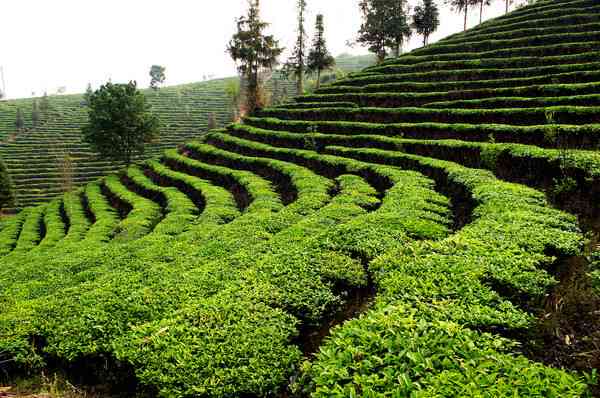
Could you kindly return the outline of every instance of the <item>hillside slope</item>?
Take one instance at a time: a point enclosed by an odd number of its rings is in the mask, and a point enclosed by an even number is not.
[[[31,118],[33,99],[29,99],[0,102],[0,158],[5,160],[14,183],[19,207],[47,202],[70,188],[69,180],[76,187],[121,169],[123,165],[113,161],[99,158],[81,139],[80,129],[87,119],[87,110],[82,95],[49,96],[49,111],[43,117],[37,128],[33,128]],[[161,138],[150,144],[143,159],[155,157],[165,149],[181,144],[206,132],[209,114],[215,113],[218,125],[223,126],[231,121],[230,100],[224,91],[230,78],[163,88],[156,92],[149,90],[144,90],[154,111],[162,121]],[[266,84],[274,100],[293,97],[296,93],[295,84],[279,72],[275,72]],[[372,56],[356,56],[344,54],[336,58],[337,68],[345,73],[355,72],[374,63]],[[15,124],[17,107],[23,111],[26,130],[16,134]],[[63,162],[67,156],[71,160],[70,164]]]
[[[44,205],[28,208],[0,226],[0,367],[10,374],[20,369],[39,369],[49,363],[64,363],[84,374],[109,375],[115,389],[131,387],[131,374],[152,395],[168,397],[252,397],[287,396],[340,397],[579,397],[591,395],[590,378],[575,370],[599,368],[598,304],[591,289],[583,291],[576,322],[566,329],[557,314],[571,307],[561,291],[584,265],[585,231],[597,241],[600,158],[597,150],[600,115],[598,66],[600,5],[592,0],[546,0],[357,74],[289,104],[264,110],[241,123],[208,133],[203,139],[164,152],[161,158],[97,181]],[[544,321],[553,335],[542,334]]]

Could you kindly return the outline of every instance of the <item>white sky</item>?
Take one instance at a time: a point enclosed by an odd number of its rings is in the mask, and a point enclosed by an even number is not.
[[[66,86],[68,93],[83,92],[88,82],[95,87],[111,78],[114,83],[135,80],[144,88],[149,82],[148,70],[152,64],[166,65],[167,85],[201,81],[204,75],[223,77],[235,74],[235,66],[224,50],[235,29],[234,19],[245,12],[247,0],[168,0],[0,0],[0,64],[4,69],[8,98],[30,97],[33,91],[40,96],[46,89],[50,95],[61,86]],[[325,17],[328,45],[334,56],[344,52],[363,54],[367,51],[362,48],[347,48],[346,42],[355,37],[360,24],[357,0],[307,0],[309,9],[308,26],[311,37],[315,13],[323,13]],[[281,44],[289,49],[294,43],[296,0],[261,0],[262,18],[272,24],[269,31],[279,39]],[[431,42],[462,29],[462,17],[442,5],[440,29],[432,36]],[[504,0],[495,0],[493,6],[486,9],[484,18],[503,14]],[[472,10],[469,27],[479,21],[478,10]],[[414,37],[410,45],[411,49],[419,45],[421,37]]]

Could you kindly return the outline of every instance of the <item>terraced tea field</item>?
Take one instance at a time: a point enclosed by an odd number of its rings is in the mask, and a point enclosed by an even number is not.
[[[39,207],[29,207],[0,225],[0,368],[9,373],[57,364],[80,373],[108,377],[115,389],[132,389],[161,397],[506,397],[591,397],[591,378],[580,371],[600,368],[598,302],[592,290],[578,305],[577,322],[564,329],[559,314],[570,306],[562,292],[585,261],[586,233],[597,241],[600,158],[598,150],[600,77],[600,6],[596,0],[545,0],[342,80],[294,102],[269,109],[166,152],[160,157],[99,180]],[[554,321],[551,336],[543,333],[544,322]]]
[[[81,138],[80,129],[87,119],[87,109],[82,95],[49,96],[49,110],[43,116],[35,129],[32,124],[32,99],[0,102],[0,158],[4,159],[14,183],[19,207],[47,202],[65,191],[65,170],[64,157],[71,158],[72,176],[71,182],[76,187],[124,168],[121,163],[99,158]],[[165,149],[174,147],[198,136],[207,130],[209,115],[214,112],[218,125],[224,126],[233,119],[229,104],[230,100],[225,91],[228,79],[210,81],[163,88],[158,91],[146,90],[149,102],[162,123],[160,139],[150,145],[142,160],[157,156]],[[296,93],[295,84],[277,70],[266,84],[274,100],[293,97]],[[337,66],[343,73],[355,72],[374,63],[373,56],[342,55],[336,58]],[[24,114],[26,130],[16,134],[15,124],[17,108],[21,108]]]

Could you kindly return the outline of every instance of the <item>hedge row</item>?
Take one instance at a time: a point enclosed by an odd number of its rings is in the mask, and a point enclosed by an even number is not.
[[[102,184],[98,182],[88,184],[85,188],[85,194],[84,198],[87,211],[89,211],[93,218],[93,222],[86,235],[85,240],[91,244],[95,243],[106,242],[112,239],[115,234],[115,230],[119,221],[119,217],[116,211],[110,204],[102,192]]]
[[[375,84],[406,82],[467,81],[490,80],[538,77],[551,74],[559,74],[580,71],[586,71],[597,72],[600,66],[600,62],[590,62],[588,63],[544,66],[527,68],[499,69],[475,69],[453,70],[438,70],[420,73],[392,74],[368,74],[364,76],[360,75],[345,79],[339,80],[332,84],[332,87],[343,86],[361,86]],[[500,85],[497,87],[504,87],[506,86]]]
[[[490,20],[483,24],[470,30],[467,34],[463,34],[462,38],[468,38],[471,34],[475,35],[483,33],[497,33],[511,31],[517,29],[562,25],[566,25],[570,24],[575,25],[584,21],[593,21],[600,7],[596,3],[584,7],[580,6],[570,7],[554,7],[554,9],[539,13],[536,13],[534,19],[529,16],[523,16],[512,19],[507,19],[502,21]]]
[[[307,108],[330,107],[356,107],[357,105],[352,102],[311,102],[307,101],[305,102],[288,103],[284,104],[275,106],[272,108],[281,109],[295,109]]]
[[[114,239],[118,242],[125,242],[131,240],[138,239],[150,233],[162,218],[162,213],[159,205],[152,201],[144,198],[128,189],[121,181],[117,175],[112,175],[106,177],[103,181],[103,185],[107,193],[117,209],[122,212],[124,217],[116,227]]]
[[[43,218],[46,210],[47,205],[42,205],[33,208],[29,211],[23,224],[21,232],[15,248],[15,252],[26,252],[35,248],[41,241],[44,237],[46,232]]]
[[[489,218],[486,217],[486,221],[505,219],[514,209],[515,200],[525,206],[531,206],[533,197],[538,198],[532,203],[539,203],[541,208],[536,208],[531,214],[536,214],[539,220],[542,216],[547,226],[540,228],[544,232],[542,240],[534,244],[538,253],[543,253],[548,247],[548,245],[553,246],[560,252],[573,253],[577,252],[581,246],[581,238],[576,232],[575,219],[549,209],[544,209],[545,203],[543,196],[539,193],[526,188],[522,188],[525,192],[530,191],[528,198],[523,198],[520,194],[523,192],[515,193],[513,188],[509,184],[497,182],[495,184],[507,186],[504,192],[510,192],[510,197],[503,202],[497,203],[496,199],[490,200],[490,206],[500,207],[505,215],[501,216],[495,214]],[[525,267],[521,265],[513,268],[513,253],[514,247],[502,248],[505,250],[503,258],[507,261],[505,264],[498,259],[493,266],[494,271],[488,271],[494,278],[498,278],[504,284],[513,284],[515,288],[529,292],[531,294],[541,294],[546,289],[547,283],[551,283],[548,275],[544,272],[531,267],[532,266]],[[510,306],[509,302],[504,302],[497,310],[481,307],[481,303],[478,309],[474,306],[465,311],[461,308],[450,308],[446,309],[446,317],[456,310],[455,315],[461,314],[463,318],[466,317],[473,323],[481,322],[500,324],[504,322],[511,324],[514,328],[515,324],[522,326],[527,323],[527,316],[522,314],[518,314],[518,310],[513,307],[516,313],[507,314],[507,310]],[[253,153],[258,150],[263,151],[265,156],[268,153],[277,158],[282,157],[293,158],[293,156],[298,156],[298,151],[292,151],[279,148],[273,148],[268,149],[264,145],[258,144],[253,144],[239,140],[234,139],[223,134],[209,134],[208,139],[211,142],[216,139],[222,142],[230,142],[229,149],[234,142],[240,149],[244,147]],[[532,377],[539,385],[544,383],[543,377],[552,377],[558,379],[566,376],[561,372],[555,373],[540,365],[535,365],[536,370],[529,373],[524,377]],[[559,388],[570,392],[572,388],[577,391],[581,391],[586,387],[580,379],[572,386],[574,379],[570,379],[565,384],[561,384]],[[520,237],[516,241],[521,243],[511,243],[509,246],[523,244],[530,236],[525,233],[520,235],[522,231],[519,228],[511,229],[511,233],[516,234]],[[487,377],[493,377],[494,370],[486,369],[485,364],[480,364],[478,371]],[[521,224],[525,223],[528,224],[529,213],[525,215],[518,213],[518,215],[512,215],[511,218],[522,219]],[[518,370],[525,365],[530,368],[533,365],[522,357],[515,362],[519,363]],[[531,243],[521,248],[523,255],[530,255]],[[510,374],[510,378],[519,378],[523,377],[520,372],[515,369]],[[490,306],[497,305],[498,301],[497,296],[489,299]],[[480,183],[482,187],[490,183],[486,180],[480,181],[470,179]],[[311,374],[317,378],[327,373],[322,373],[318,368],[319,372]],[[482,198],[487,196],[479,187],[477,191]],[[489,277],[486,272],[482,272],[482,279],[486,279]],[[480,231],[470,231],[474,238]],[[545,374],[539,378],[536,376],[540,370]],[[460,259],[465,254],[461,252],[455,256]],[[556,220],[561,219],[560,227],[556,227]],[[515,358],[509,356],[505,359],[506,364],[511,363],[507,360]],[[497,186],[488,188],[492,191],[497,192]],[[404,260],[404,264],[412,264],[414,260],[408,261]],[[483,229],[488,230],[490,225],[480,226]],[[412,265],[416,269],[418,268],[421,273],[424,268]],[[462,284],[465,280],[457,278],[456,284],[460,280]],[[529,263],[529,260],[523,259],[523,264]],[[487,232],[487,237],[493,235],[493,233]],[[500,340],[496,338],[495,348]],[[543,264],[544,260],[539,260],[539,264]],[[392,285],[398,281],[389,281]],[[380,377],[379,374],[374,374],[373,377]],[[499,318],[494,320],[492,314]],[[550,224],[552,227],[544,231]],[[511,267],[507,266],[510,259]],[[562,246],[559,249],[554,245]],[[479,286],[484,286],[480,281]],[[454,247],[451,243],[448,247]],[[453,259],[450,263],[455,264]],[[514,224],[512,220],[509,225]],[[525,278],[523,274],[529,275]],[[481,172],[475,171],[478,175]],[[434,271],[434,275],[439,274]],[[461,274],[461,278],[466,277]],[[511,346],[507,345],[507,350]],[[331,394],[331,390],[326,393]],[[511,195],[515,195],[514,199]],[[498,254],[497,250],[494,254]],[[498,265],[498,269],[494,268]],[[335,368],[335,364],[331,364]],[[327,396],[331,395],[323,394]]]
[[[11,252],[15,247],[20,234],[22,229],[23,224],[26,218],[29,211],[28,209],[24,209],[23,211],[7,220],[3,220],[3,227],[0,233],[0,256],[3,256]]]
[[[411,92],[425,93],[467,90],[485,89],[521,88],[536,85],[575,84],[592,83],[596,83],[600,77],[600,72],[596,71],[584,71],[580,72],[576,72],[552,74],[527,78],[522,78],[491,80],[447,82],[413,82],[378,84],[374,84],[362,86],[333,86],[318,90],[316,94],[345,93],[355,93],[360,92],[369,93],[398,92],[402,93]]]
[[[443,56],[436,56],[436,59],[432,61],[423,61],[419,58],[418,62],[407,64],[393,64],[373,67],[364,70],[370,74],[399,74],[430,71],[440,69],[486,69],[495,68],[499,69],[522,68],[594,62],[598,60],[600,52],[596,51],[591,51],[578,54],[562,55],[557,56],[527,57],[496,58],[443,60]]]
[[[63,244],[78,242],[84,239],[85,236],[91,225],[91,221],[86,214],[86,210],[83,205],[83,191],[81,190],[65,193],[63,197],[64,211],[66,217],[69,221],[69,228]]]
[[[545,266],[544,254],[551,246],[563,253],[578,253],[582,244],[574,217],[552,210],[545,201],[543,194],[527,188],[498,181],[488,172],[463,168],[451,163],[386,151],[336,148],[332,147],[327,152],[367,161],[418,169],[426,173],[443,173],[448,180],[466,186],[477,204],[472,222],[454,237],[431,244],[410,244],[381,256],[372,267],[380,293],[377,308],[365,316],[337,328],[322,348],[314,364],[305,370],[312,381],[310,390],[314,396],[349,396],[363,394],[375,396],[390,392],[397,395],[432,396],[441,393],[458,396],[480,394],[483,386],[494,395],[516,394],[520,396],[535,394],[569,396],[581,396],[587,389],[584,379],[531,361],[512,353],[515,344],[497,336],[468,330],[494,325],[527,323],[527,317],[492,290],[487,282],[489,277],[518,284],[526,280],[526,290],[542,293],[548,280],[539,269]],[[410,350],[390,348],[409,344]],[[358,348],[362,355],[353,355]],[[459,367],[465,360],[469,365]]]
[[[551,188],[566,175],[575,178],[578,186],[573,188],[579,194],[584,194],[587,199],[595,201],[600,194],[596,183],[600,175],[600,159],[594,151],[570,151],[566,157],[561,151],[517,144],[503,144],[459,141],[455,140],[419,140],[364,134],[349,135],[310,133],[296,133],[266,130],[243,126],[233,126],[229,133],[237,137],[283,147],[304,149],[308,147],[315,147],[321,151],[327,146],[341,146],[382,149],[455,162],[469,168],[488,169],[505,179],[521,182],[545,189]]]
[[[495,97],[484,99],[449,101],[434,102],[425,104],[422,107],[431,108],[441,108],[445,109],[449,108],[474,109],[509,108],[529,108],[552,107],[567,105],[570,106],[581,106],[596,107],[600,106],[600,94],[591,94],[589,95],[549,97]]]
[[[511,39],[524,37],[537,36],[548,34],[554,34],[593,31],[597,30],[600,26],[597,21],[597,17],[593,15],[580,14],[577,18],[577,23],[573,24],[565,23],[560,23],[564,20],[566,22],[573,21],[574,17],[570,15],[558,18],[555,24],[545,27],[538,27],[515,29],[507,31],[490,33],[478,33],[474,32],[467,37],[448,38],[438,41],[439,44],[450,44],[459,43],[466,39],[470,41],[477,41],[493,39]]]
[[[63,219],[64,210],[62,197],[49,202],[46,208],[43,221],[44,225],[45,235],[42,241],[39,243],[38,250],[47,248],[55,245],[65,238],[69,226],[68,221]]]
[[[315,94],[297,98],[300,104],[305,103],[301,101],[328,103],[332,101],[350,101],[362,107],[395,107],[418,106],[434,102],[465,100],[493,99],[499,97],[516,97],[527,98],[535,101],[537,97],[575,97],[593,95],[597,95],[600,89],[600,83],[594,82],[593,83],[533,85],[532,86],[463,90],[458,90],[443,92],[390,92],[386,93],[354,92],[335,94]]]
[[[499,124],[523,126],[530,125],[558,124],[577,125],[600,124],[600,107],[557,106],[544,108],[515,108],[493,109],[440,109],[411,107],[403,108],[327,108],[294,110],[278,109],[267,109],[257,112],[257,116],[287,120],[324,121],[339,121],[377,123],[454,123],[477,124]]]
[[[379,124],[348,122],[339,122],[323,121],[315,122],[295,120],[291,121],[269,118],[262,119],[256,118],[247,118],[246,123],[252,126],[269,130],[289,131],[303,133],[312,131],[327,134],[339,134],[348,135],[367,134],[418,139],[458,139],[468,141],[489,141],[528,144],[543,147],[553,147],[559,144],[565,147],[584,149],[597,147],[599,143],[600,130],[594,125],[572,126],[557,125],[529,126],[488,125],[423,123],[419,124]]]
[[[222,187],[212,184],[205,180],[183,173],[175,171],[167,167],[163,164],[157,161],[148,161],[147,167],[155,177],[162,184],[175,187],[180,191],[187,195],[201,213],[200,217],[190,223],[192,225],[205,225],[209,223],[224,224],[230,222],[240,214],[232,194]]]
[[[552,34],[511,39],[497,39],[477,41],[462,41],[456,44],[437,44],[413,51],[412,54],[417,56],[426,55],[439,55],[449,53],[464,53],[468,52],[477,53],[513,48],[520,48],[555,45],[562,43],[571,43],[596,42],[600,41],[600,32],[596,31],[587,30],[583,32]],[[600,5],[596,10],[600,11]]]
[[[155,184],[152,180],[145,175],[142,169],[136,166],[131,166],[126,171],[126,176],[132,188],[141,195],[150,200],[159,204],[162,208],[164,213],[164,217],[155,227],[153,232],[160,235],[165,234],[175,236],[185,231],[192,223],[197,216],[197,209],[195,205],[186,195],[175,188],[164,188]]]

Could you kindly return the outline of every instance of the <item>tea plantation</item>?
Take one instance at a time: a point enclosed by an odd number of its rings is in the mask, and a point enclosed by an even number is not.
[[[355,74],[287,104],[273,107],[184,145],[164,151],[160,157],[99,180],[38,207],[29,207],[0,224],[0,369],[9,374],[55,366],[108,379],[113,386],[162,397],[584,397],[593,395],[591,369],[600,367],[598,347],[571,361],[552,361],[539,352],[560,346],[532,347],[547,303],[563,282],[564,269],[583,259],[597,234],[600,185],[600,3],[596,0],[545,0]],[[180,112],[168,121],[184,130],[200,123]],[[200,105],[192,101],[188,111],[195,116]],[[574,347],[583,342],[567,340],[565,346]],[[51,123],[73,124],[62,117]]]

